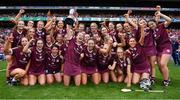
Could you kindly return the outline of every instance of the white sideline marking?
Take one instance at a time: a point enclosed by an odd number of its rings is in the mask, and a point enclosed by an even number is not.
[[[0,69],[0,72],[5,71],[6,71],[6,69],[2,69],[1,71]]]

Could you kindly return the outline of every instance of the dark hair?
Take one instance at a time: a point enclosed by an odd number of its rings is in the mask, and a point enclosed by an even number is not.
[[[35,46],[37,46],[37,42],[40,41],[42,41],[44,45],[44,40],[40,38],[38,38],[35,43]]]
[[[17,45],[19,46],[23,46],[21,44],[23,38],[26,38],[28,41],[27,37],[23,37],[18,41]]]
[[[151,19],[147,21],[149,22],[147,23],[151,22],[151,21],[156,23],[155,19]]]
[[[58,48],[60,47],[56,44],[53,44],[51,47],[52,50],[54,47]]]
[[[144,20],[147,22],[148,22],[147,19],[143,18],[139,19],[139,21]],[[150,20],[154,20],[154,21],[156,20],[152,19]]]

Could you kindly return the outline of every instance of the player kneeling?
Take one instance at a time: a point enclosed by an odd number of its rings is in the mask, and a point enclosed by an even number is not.
[[[52,84],[54,80],[54,78],[56,82],[60,83],[62,81],[62,77],[60,71],[61,73],[61,69],[63,58],[59,53],[59,46],[57,45],[53,45],[51,48],[51,52],[47,53],[46,56],[46,60],[45,58],[46,63],[46,67],[45,70],[47,82],[48,84]]]
[[[130,87],[131,85],[132,74],[131,71],[131,63],[129,58],[125,56],[123,49],[120,47],[118,47],[117,50],[117,57],[115,58],[113,63],[112,66],[110,64],[109,69],[112,71],[116,68],[118,76],[117,79],[118,83],[119,82],[125,81],[123,82],[127,84],[127,87]]]
[[[141,34],[140,38],[138,42],[136,42],[136,39],[132,37],[132,38],[129,39],[129,43],[130,47],[127,51],[127,53],[129,53],[132,63],[132,70],[133,74],[132,83],[135,84],[140,83],[140,86],[142,85],[141,83],[147,83],[149,81],[150,65],[147,59],[143,50],[144,38],[145,37],[144,32],[144,28],[142,24],[141,27]],[[147,82],[144,82],[145,81]]]
[[[24,45],[25,47],[28,42],[28,39],[24,37],[20,40],[21,45],[20,43],[20,46],[12,48],[12,49],[9,48],[9,44],[11,43],[10,37],[8,40],[5,46],[5,52],[7,52],[12,55],[15,59],[13,60],[11,66],[10,64],[9,73],[11,78],[10,79],[10,85],[17,85],[19,80],[21,84],[26,86],[27,84],[28,86],[28,79],[27,72],[29,67],[30,53],[26,53],[22,52]]]

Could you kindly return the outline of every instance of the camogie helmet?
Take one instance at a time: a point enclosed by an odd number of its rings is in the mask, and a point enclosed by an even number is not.
[[[140,83],[140,88],[144,90],[150,90],[151,88],[151,81],[148,79],[145,78],[141,80]]]

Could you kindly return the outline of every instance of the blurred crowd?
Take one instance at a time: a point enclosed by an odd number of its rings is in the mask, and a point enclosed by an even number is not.
[[[117,13],[112,14],[112,13],[107,14],[109,13],[103,14],[100,12],[93,12],[95,13],[87,14],[79,14],[79,17],[106,17],[110,18],[119,17],[125,17],[121,14]],[[32,12],[34,13],[27,13],[22,16],[23,17],[47,17],[47,13],[36,13]],[[149,18],[149,19],[153,18],[154,15],[142,14],[139,14],[131,16],[134,18]],[[0,17],[15,17],[16,15],[16,13],[10,13],[6,14],[0,14]],[[61,17],[66,17],[67,13],[53,13],[54,16]],[[180,18],[180,15],[172,14],[167,15],[170,16],[172,18]]]

